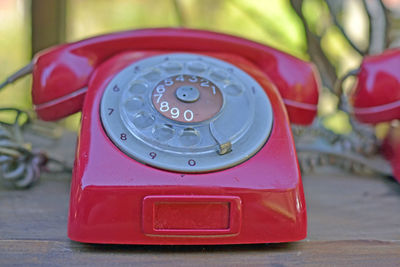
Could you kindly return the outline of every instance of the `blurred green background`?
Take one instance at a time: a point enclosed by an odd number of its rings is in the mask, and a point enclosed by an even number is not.
[[[260,1],[256,0],[182,0],[178,1],[168,0],[65,0],[61,11],[65,19],[65,34],[62,38],[67,42],[75,41],[92,36],[117,31],[153,27],[177,27],[181,26],[193,28],[206,29],[240,36],[266,44],[294,55],[305,60],[309,60],[304,25],[292,7],[289,0]],[[16,70],[30,62],[32,52],[31,43],[32,32],[31,27],[31,0],[0,0],[0,80],[4,79]],[[326,27],[329,22],[327,7],[324,1],[318,0],[306,0],[303,5],[303,13],[312,31],[322,36],[320,43],[325,54],[335,67],[338,76],[358,66],[361,60],[361,56],[355,52],[340,32],[336,27]],[[366,47],[368,31],[366,15],[363,11],[361,1],[351,0],[344,2],[346,7],[340,16],[348,34],[360,47]],[[0,92],[0,107],[15,107],[25,109],[31,109],[30,86],[31,82],[30,77],[19,80]],[[320,107],[320,114],[335,113],[335,98],[326,91],[321,94]],[[345,132],[349,130],[346,119],[339,113],[333,115],[327,122],[334,130]],[[80,115],[76,115],[63,121],[66,126],[73,129],[77,127]]]

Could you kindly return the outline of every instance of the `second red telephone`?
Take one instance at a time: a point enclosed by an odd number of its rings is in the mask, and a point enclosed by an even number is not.
[[[32,99],[39,117],[45,120],[57,120],[82,109],[82,119],[72,180],[68,232],[70,238],[77,241],[92,243],[146,244],[223,244],[285,242],[303,239],[306,235],[306,210],[300,173],[289,123],[310,124],[315,116],[318,97],[318,79],[312,65],[264,45],[240,38],[206,31],[182,29],[146,29],[106,35],[56,47],[42,52],[34,58]]]

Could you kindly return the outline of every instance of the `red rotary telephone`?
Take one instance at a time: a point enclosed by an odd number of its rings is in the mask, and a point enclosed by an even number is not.
[[[205,31],[182,29],[148,29],[105,35],[70,44],[61,45],[38,54],[30,65],[17,75],[25,74],[33,69],[33,102],[39,117],[44,120],[57,120],[82,109],[82,120],[72,180],[68,235],[73,240],[92,243],[146,244],[219,244],[285,242],[303,239],[306,235],[306,211],[299,169],[289,123],[309,125],[316,115],[318,96],[318,76],[310,64],[266,46],[237,37]],[[391,50],[379,55],[365,57],[357,75],[357,84],[350,97],[353,114],[359,121],[372,124],[399,119],[400,50]],[[392,165],[395,177],[400,177],[400,129],[394,123],[382,145],[382,152]]]
[[[82,119],[72,180],[68,235],[72,240],[93,243],[146,244],[220,244],[285,242],[303,239],[306,235],[306,211],[300,173],[289,123],[310,124],[316,115],[318,96],[318,79],[312,65],[264,45],[236,37],[206,31],[182,29],[146,29],[110,34],[52,48],[35,56],[33,63],[33,102],[38,116],[45,120],[57,120],[82,109]]]
[[[82,119],[72,180],[68,235],[73,240],[92,243],[146,244],[219,244],[285,242],[303,239],[306,235],[306,212],[302,184],[289,122],[305,125],[310,124],[316,115],[318,96],[318,79],[312,65],[269,47],[237,37],[205,31],[182,29],[148,29],[106,35],[55,47],[38,54],[28,67],[19,72],[17,76],[33,71],[33,102],[38,116],[44,120],[57,120],[82,109]]]
[[[310,64],[266,46],[237,37],[205,31],[182,29],[147,29],[106,35],[52,48],[35,56],[33,63],[19,73],[24,74],[33,69],[33,101],[39,117],[45,120],[57,120],[82,109],[82,120],[72,180],[68,235],[73,240],[92,243],[146,244],[219,244],[285,242],[303,239],[306,235],[306,211],[299,169],[289,123],[309,125],[316,115],[318,96],[318,76]],[[400,73],[400,50],[390,50],[380,55],[365,57],[357,76],[357,84],[350,97],[354,115],[361,122],[374,124],[384,121],[397,120],[400,116]],[[393,126],[383,143],[382,152],[391,163],[396,177],[400,177],[400,128]]]

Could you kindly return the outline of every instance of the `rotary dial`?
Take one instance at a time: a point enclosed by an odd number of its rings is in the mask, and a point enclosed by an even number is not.
[[[241,163],[256,153],[267,140],[272,128],[272,109],[268,98],[261,86],[251,77],[235,66],[224,61],[202,55],[182,53],[172,53],[147,58],[136,62],[126,68],[114,77],[104,91],[100,107],[100,115],[106,133],[116,146],[132,158],[141,162],[158,168],[182,172],[205,172],[225,169]]]

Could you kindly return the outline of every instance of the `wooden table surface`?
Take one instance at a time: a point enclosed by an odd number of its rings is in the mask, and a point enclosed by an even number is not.
[[[165,246],[119,245],[91,245],[74,242],[69,240],[66,232],[69,200],[70,174],[44,174],[40,183],[28,190],[11,190],[0,186],[0,266],[16,265],[33,266],[83,265],[112,266],[120,265],[151,266],[165,265],[184,266],[244,266],[291,266],[295,265],[318,266],[400,266],[400,185],[391,179],[378,177],[362,177],[332,172],[303,176],[308,212],[308,236],[306,240],[292,243],[247,245],[209,246]],[[51,145],[64,156],[73,159],[73,137]]]

